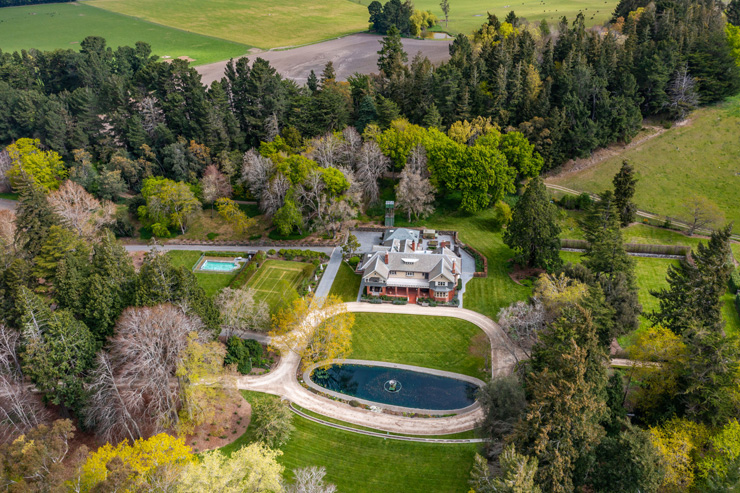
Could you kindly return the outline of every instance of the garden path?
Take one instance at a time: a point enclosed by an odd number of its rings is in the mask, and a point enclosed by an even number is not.
[[[0,199],[0,210],[11,210],[11,211],[15,210],[18,202],[14,200],[4,199]]]
[[[301,358],[293,351],[282,357],[276,368],[266,375],[260,376],[242,376],[237,381],[238,388],[268,393],[280,396],[304,408],[331,418],[358,425],[369,426],[382,431],[419,435],[441,435],[473,430],[484,416],[480,406],[470,412],[453,416],[421,419],[387,414],[356,408],[315,394],[301,386],[297,379]],[[447,307],[423,307],[416,305],[398,305],[359,303],[346,303],[347,310],[354,312],[384,313],[441,316],[459,318],[475,324],[485,332],[491,341],[491,356],[493,376],[509,373],[520,355],[516,353],[507,337],[496,323],[481,314],[466,309]]]

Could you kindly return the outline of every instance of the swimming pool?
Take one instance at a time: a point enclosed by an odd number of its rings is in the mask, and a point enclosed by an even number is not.
[[[217,261],[207,260],[200,266],[200,270],[205,271],[225,272],[229,272],[234,270],[238,268],[238,264],[234,262],[228,261]]]

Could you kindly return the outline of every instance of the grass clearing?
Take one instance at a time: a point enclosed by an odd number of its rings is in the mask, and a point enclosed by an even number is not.
[[[438,493],[467,491],[469,474],[472,468],[474,455],[478,449],[477,444],[435,444],[397,441],[366,436],[321,425],[296,415],[292,421],[296,429],[287,444],[282,447],[283,454],[278,460],[286,468],[285,477],[291,479],[293,469],[310,466],[324,466],[327,472],[326,480],[336,485],[338,490],[360,493],[381,491],[386,492],[394,491],[427,493],[431,491]],[[221,449],[227,454],[252,441],[253,430],[250,425],[245,434],[235,442]],[[252,403],[256,399],[276,399],[277,397],[253,392],[241,391],[245,398]]]
[[[199,272],[194,274],[200,286],[203,287],[207,295],[211,296],[215,296],[223,289],[229,285],[236,275],[236,272],[232,273],[205,273]],[[192,270],[198,260],[203,253],[200,251],[170,250],[167,254],[172,264],[177,267],[182,266],[188,269]]]
[[[345,302],[353,302],[357,300],[362,277],[354,272],[352,268],[347,263],[342,262],[331,288],[330,295],[335,295],[340,297]]]
[[[153,23],[93,7],[88,3],[59,3],[51,4],[0,8],[0,49],[7,52],[33,48],[46,51],[58,49],[79,49],[79,44],[86,36],[100,36],[105,38],[108,45],[114,48],[125,45],[132,46],[139,41],[144,41],[151,45],[154,54],[174,58],[185,56],[194,59],[193,65],[206,64],[246,54],[251,47],[240,43],[198,34]]]
[[[357,313],[355,325],[352,330],[352,352],[349,358],[407,364],[470,375],[485,381],[488,379],[487,365],[488,361],[481,355],[490,354],[490,344],[484,333],[472,323],[454,318],[429,316],[388,314]]]
[[[635,201],[639,208],[656,213],[679,217],[683,214],[683,205],[695,195],[701,195],[714,201],[723,211],[728,221],[735,221],[736,231],[740,224],[740,209],[737,205],[738,191],[740,187],[740,163],[737,158],[740,153],[740,141],[737,137],[740,130],[740,97],[733,97],[723,103],[695,111],[687,125],[673,128],[653,139],[581,171],[548,179],[549,182],[575,189],[597,193],[612,188],[612,179],[619,169],[623,160],[628,158],[635,169],[639,181],[636,190]]]
[[[287,290],[295,290],[304,278],[303,268],[311,264],[290,261],[276,260],[271,259],[264,262],[255,275],[247,282],[246,289],[255,289],[255,299],[266,301],[272,311],[285,296]]]
[[[449,24],[446,28],[439,0],[414,0],[414,8],[421,10],[429,10],[439,18],[442,29],[452,33],[470,34],[473,30],[477,30],[487,19],[487,12],[497,15],[501,22],[512,9],[520,17],[526,18],[532,24],[538,23],[544,18],[551,26],[551,30],[564,15],[570,22],[574,21],[578,12],[583,11],[587,26],[601,24],[610,18],[617,4],[616,0],[558,0],[551,2],[545,2],[538,0],[531,0],[520,3],[512,3],[507,0],[457,0],[450,3],[451,7],[449,20]],[[354,0],[367,8],[371,0]]]
[[[344,0],[323,0],[319,2],[304,0],[271,0],[267,2],[260,0],[211,0],[206,4],[197,0],[178,0],[176,5],[166,0],[93,0],[88,3],[99,8],[171,27],[265,49],[303,45],[329,39],[356,32],[367,30],[369,14],[366,7]]]

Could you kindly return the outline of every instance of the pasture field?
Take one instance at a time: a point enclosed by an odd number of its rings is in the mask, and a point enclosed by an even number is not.
[[[206,0],[179,0],[175,3],[165,0],[89,0],[89,5],[113,12],[188,31],[266,49],[302,45],[325,40],[368,29],[368,16],[367,8],[346,0],[324,0],[317,2],[306,0]]]
[[[291,261],[275,260],[270,259],[264,262],[257,272],[248,282],[245,289],[251,289],[255,290],[255,299],[266,301],[271,310],[275,308],[284,296],[287,290],[291,290],[295,291],[304,278],[304,267],[311,264]]]
[[[490,358],[481,357],[473,347],[479,345],[481,354],[490,354],[490,344],[484,333],[472,323],[454,318],[411,315],[356,313],[356,321],[352,331],[352,352],[349,358],[407,364],[470,375],[486,381],[488,378],[486,368]]]
[[[139,41],[144,41],[151,45],[153,54],[174,58],[185,56],[195,60],[192,65],[206,64],[246,54],[251,47],[235,42],[197,34],[152,23],[78,3],[64,3],[0,8],[0,49],[5,52],[34,48],[41,50],[70,49],[79,49],[79,44],[86,36],[100,36],[106,39],[108,46],[115,47],[126,45],[132,46]]]
[[[509,0],[459,0],[451,1],[449,25],[445,27],[439,0],[413,0],[415,8],[421,10],[429,10],[439,18],[442,29],[454,34],[460,33],[468,34],[477,29],[486,21],[488,12],[496,15],[502,21],[511,10],[534,25],[544,19],[551,25],[551,30],[565,15],[571,23],[579,11],[583,11],[587,26],[602,24],[609,19],[618,2],[614,0],[529,0],[523,2],[513,2]],[[354,0],[366,8],[372,0]]]
[[[545,181],[578,190],[599,192],[612,187],[612,179],[619,169],[623,160],[628,159],[635,168],[639,181],[636,188],[635,202],[640,209],[681,218],[684,204],[695,195],[705,196],[715,202],[724,213],[727,220],[736,222],[735,231],[740,227],[740,209],[737,205],[740,186],[740,161],[736,158],[740,153],[740,141],[737,137],[740,130],[740,97],[734,97],[720,104],[695,111],[687,124],[673,128],[654,138],[578,172],[560,174]]]
[[[311,466],[324,466],[327,472],[325,480],[336,485],[338,491],[363,493],[396,491],[414,493],[438,492],[443,493],[469,491],[468,481],[474,455],[478,449],[477,444],[437,444],[397,441],[362,435],[325,426],[296,415],[293,420],[295,429],[287,443],[281,448],[283,455],[277,459],[285,468],[284,476],[291,481],[293,469]],[[254,441],[254,431],[251,424],[244,435],[235,442],[220,449],[225,453],[229,454],[241,446]],[[242,391],[244,398],[251,402],[261,399],[277,399],[277,397],[256,392]]]

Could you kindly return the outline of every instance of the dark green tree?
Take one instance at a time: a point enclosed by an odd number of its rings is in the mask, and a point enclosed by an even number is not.
[[[51,225],[59,224],[59,220],[48,203],[45,192],[29,181],[22,185],[16,214],[16,241],[20,250],[26,257],[31,259],[37,256],[48,236]]]
[[[375,122],[377,119],[377,111],[374,99],[370,95],[366,95],[362,98],[357,114],[357,118],[355,122],[355,126],[360,133],[362,133],[368,124]]]
[[[735,26],[740,26],[740,0],[731,0],[728,4],[725,13],[727,18],[727,22]]]
[[[530,182],[521,198],[517,201],[513,211],[512,220],[504,234],[503,238],[505,244],[517,252],[517,261],[530,267],[553,269],[559,267],[562,262],[559,255],[560,245],[559,235],[560,229],[558,223],[556,206],[550,202],[550,198],[543,181],[540,177],[536,177]]]
[[[494,378],[479,390],[478,399],[485,413],[481,425],[485,436],[497,441],[501,440],[512,432],[515,425],[523,414],[527,404],[525,391],[518,377],[514,375],[509,375]]]
[[[636,213],[636,207],[632,200],[635,193],[636,184],[638,180],[635,176],[634,168],[629,164],[628,160],[624,160],[619,172],[615,176],[613,180],[615,202],[620,215],[621,225],[624,228],[634,221]]]
[[[409,60],[401,42],[400,31],[393,25],[388,31],[387,35],[380,42],[381,48],[378,52],[378,59],[377,64],[378,68],[387,78],[391,78],[399,76],[404,72],[405,68],[404,64]]]
[[[665,473],[662,457],[651,441],[649,432],[640,429],[629,424],[625,430],[617,435],[604,438],[598,446],[595,452],[595,465],[592,471],[592,491],[599,492],[656,492],[661,484]]]

